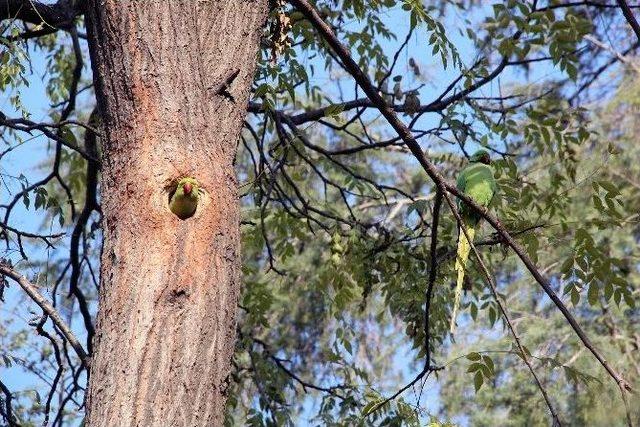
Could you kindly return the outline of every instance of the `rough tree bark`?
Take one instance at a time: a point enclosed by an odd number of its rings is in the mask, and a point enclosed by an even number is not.
[[[236,308],[239,291],[239,209],[233,161],[253,76],[260,34],[267,14],[268,0],[126,0],[89,0],[86,13],[91,57],[104,132],[101,191],[104,236],[99,307],[87,405],[87,421],[90,426],[221,425],[224,410],[226,386],[235,339]],[[194,217],[181,221],[167,209],[169,185],[182,175],[196,177],[208,193]]]

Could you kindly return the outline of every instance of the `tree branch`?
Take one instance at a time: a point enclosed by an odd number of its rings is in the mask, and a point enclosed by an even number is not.
[[[60,135],[60,132],[54,132],[49,128],[54,128],[59,130],[70,124],[81,126],[86,129],[88,125],[83,125],[78,122],[65,120],[58,123],[40,123],[21,118],[8,118],[0,112],[0,127],[4,126],[31,134],[35,130],[42,132],[45,136],[57,142],[66,147],[79,153],[84,159],[99,162],[97,158],[91,156],[82,149],[76,146]]]
[[[47,315],[52,319],[53,323],[57,326],[74,349],[76,353],[84,365],[87,366],[89,360],[86,352],[67,324],[64,321],[60,315],[47,299],[42,296],[38,291],[37,286],[30,282],[23,276],[11,267],[5,263],[0,263],[0,274],[10,278],[20,285],[21,287],[28,295],[43,311]]]
[[[78,300],[79,306],[87,332],[87,346],[89,353],[92,353],[92,339],[95,333],[85,296],[78,286],[80,275],[80,258],[79,253],[80,239],[90,218],[93,211],[98,208],[97,195],[98,175],[99,165],[96,161],[87,160],[86,177],[85,204],[76,222],[71,236],[70,249],[71,275],[70,279],[69,294],[75,296]],[[92,158],[96,158],[98,154],[96,135],[93,131],[87,129],[85,132],[85,150]],[[90,114],[89,123],[94,126],[98,119],[96,107]]]
[[[0,407],[0,414],[4,417],[7,422],[9,427],[19,427],[19,425],[13,412],[12,405],[12,393],[5,385],[1,380],[0,383],[0,390],[4,395],[4,402],[5,408]]]
[[[47,4],[30,0],[4,0],[0,2],[0,20],[10,19],[13,20],[19,20],[36,25],[42,24],[52,28],[62,28],[70,26],[75,18],[81,14],[79,5],[83,3],[82,1],[59,0],[56,4]]]
[[[327,387],[320,386],[309,382],[302,379],[283,364],[282,359],[275,356],[269,347],[267,343],[255,337],[251,337],[251,340],[261,345],[265,353],[276,365],[282,371],[300,385],[305,393],[307,392],[307,388],[327,393],[342,400],[346,400],[346,397],[336,392],[336,390],[345,389],[349,389],[350,387],[346,385],[338,385]]]
[[[52,234],[44,235],[34,233],[26,232],[16,229],[1,221],[0,222],[0,230],[5,232],[10,232],[23,237],[33,239],[40,239],[49,247],[54,248],[53,244],[51,243],[49,239],[57,239],[64,236],[65,232]]]
[[[617,0],[617,2],[629,24],[635,33],[640,42],[640,26],[629,6],[625,0]]]
[[[441,191],[437,190],[434,202],[432,220],[430,251],[430,265],[428,283],[426,295],[424,325],[425,341],[425,369],[429,368],[431,364],[430,339],[430,308],[433,289],[437,275],[437,235],[439,223],[440,212],[442,203],[443,195]]]

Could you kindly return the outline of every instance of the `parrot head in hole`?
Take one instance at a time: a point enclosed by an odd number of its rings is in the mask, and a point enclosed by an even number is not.
[[[198,182],[195,178],[185,177],[179,180],[175,191],[171,196],[169,203],[170,210],[181,219],[186,219],[194,215],[197,208],[201,190]]]

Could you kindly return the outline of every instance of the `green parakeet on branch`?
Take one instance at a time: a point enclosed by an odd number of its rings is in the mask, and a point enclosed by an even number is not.
[[[181,219],[186,219],[194,215],[197,208],[198,202],[200,195],[200,187],[198,182],[195,178],[185,177],[179,180],[175,191],[171,196],[169,204],[170,210]]]
[[[489,153],[485,150],[478,150],[470,159],[470,163],[460,173],[457,180],[457,189],[472,199],[481,206],[488,207],[496,192],[497,187]],[[455,266],[454,268],[457,274],[454,303],[450,326],[451,334],[455,329],[457,312],[460,302],[463,286],[466,263],[472,246],[460,227]],[[470,240],[473,241],[476,227],[482,217],[461,201],[458,204],[461,217],[467,231]]]

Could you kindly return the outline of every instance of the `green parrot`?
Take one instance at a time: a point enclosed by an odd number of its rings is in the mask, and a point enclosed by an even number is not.
[[[198,182],[195,178],[185,177],[179,180],[175,191],[171,196],[169,203],[169,207],[172,212],[181,219],[183,220],[193,216],[197,208],[201,190]]]
[[[488,207],[497,191],[497,187],[489,153],[482,149],[474,153],[469,163],[460,173],[457,180],[457,189],[472,199],[481,206]],[[462,229],[460,227],[455,266],[454,268],[457,273],[457,279],[454,304],[449,331],[453,334],[455,328],[457,311],[459,307],[462,291],[466,264],[471,247]],[[461,217],[467,231],[470,240],[474,241],[475,229],[481,218],[478,214],[468,207],[464,203],[459,201],[458,204]]]

